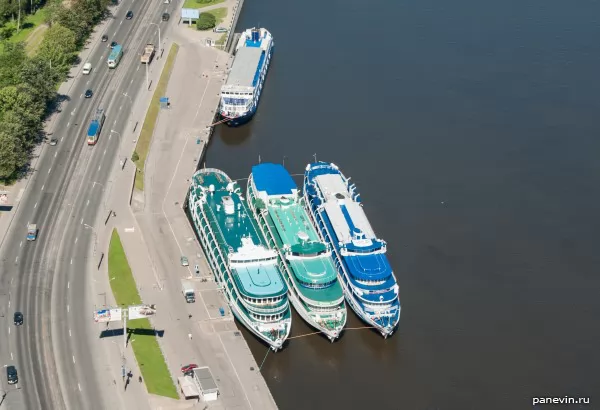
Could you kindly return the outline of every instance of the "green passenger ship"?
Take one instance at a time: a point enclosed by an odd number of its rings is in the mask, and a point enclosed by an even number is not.
[[[337,272],[332,259],[331,249],[320,239],[305,210],[303,197],[299,194],[297,186],[288,172],[281,164],[263,163],[253,167],[248,182],[247,195],[249,206],[270,246],[278,251],[280,258],[280,269],[287,284],[289,298],[296,310],[305,321],[328,337],[332,342],[339,336],[346,323],[347,314],[342,287],[337,278]]]
[[[216,279],[220,285],[235,317],[259,338],[265,342],[275,351],[281,349],[290,332],[291,326],[291,314],[287,294],[287,287],[278,268],[278,255],[274,250],[269,249],[248,208],[240,187],[223,172],[216,169],[201,169],[193,175],[189,198],[189,210],[196,230]]]

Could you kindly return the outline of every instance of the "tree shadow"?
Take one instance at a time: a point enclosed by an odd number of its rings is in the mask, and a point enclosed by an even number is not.
[[[30,22],[25,22],[21,24],[21,28],[20,28],[21,30],[26,29],[33,28],[34,26],[34,24]]]
[[[133,334],[134,335],[153,336],[163,338],[165,331],[163,330],[145,329],[131,328],[127,328],[127,342],[128,344]],[[110,337],[123,336],[123,328],[118,328],[116,329],[106,329],[100,332],[99,339]]]

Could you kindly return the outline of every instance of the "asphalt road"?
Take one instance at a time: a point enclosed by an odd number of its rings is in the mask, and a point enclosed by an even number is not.
[[[142,98],[152,97],[145,87],[145,70],[140,69],[139,55],[146,42],[158,43],[156,22],[164,30],[167,24],[160,21],[161,14],[167,9],[173,16],[174,5],[148,0],[126,0],[114,11],[115,17],[104,32],[109,36],[109,43],[97,43],[87,60],[94,65],[90,76],[78,75],[54,127],[54,137],[60,139],[57,146],[46,146],[0,252],[0,357],[4,365],[15,364],[19,373],[19,386],[8,386],[4,372],[1,376],[3,389],[8,392],[2,405],[14,409],[106,409],[96,370],[100,361],[104,360],[94,348],[94,340],[98,338],[98,327],[93,326],[90,298],[90,279],[96,269],[99,253],[93,251],[97,238],[94,226],[100,211],[102,220],[106,214],[104,197],[111,192],[111,174],[117,178],[120,167],[118,158],[128,154],[119,152],[121,136],[128,136],[134,126],[130,119],[131,107],[138,93],[147,93]],[[97,145],[89,148],[86,143],[86,133],[90,118],[97,107],[105,108],[106,120]],[[110,50],[108,46],[112,40],[124,45],[124,55],[116,70],[109,70],[105,63]],[[36,242],[25,241],[27,223],[36,223],[39,231]],[[15,311],[22,311],[26,319],[22,327],[13,326],[12,317]],[[95,91],[92,99],[86,99],[82,96],[88,87]],[[133,20],[123,19],[128,9],[134,12]]]

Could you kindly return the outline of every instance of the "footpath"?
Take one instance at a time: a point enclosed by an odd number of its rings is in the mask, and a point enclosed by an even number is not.
[[[205,46],[203,34],[182,25],[175,27],[165,44],[165,57],[174,41],[180,46],[166,94],[171,102],[170,108],[161,110],[155,129],[149,155],[146,161],[144,191],[130,196],[136,167],[128,160],[123,169],[118,168],[106,207],[117,214],[104,226],[107,215],[98,216],[98,251],[94,263],[98,264],[102,252],[107,250],[112,227],[117,228],[143,302],[157,305],[157,313],[150,321],[163,334],[158,340],[175,384],[181,367],[191,363],[209,367],[219,388],[219,400],[210,403],[210,409],[245,409],[268,410],[277,408],[256,362],[235,323],[225,300],[213,279],[201,249],[182,208],[192,175],[207,146],[221,87],[231,60],[227,53]],[[151,396],[147,403],[129,402],[127,408],[175,409],[204,408],[204,403]],[[101,265],[94,297],[98,305],[109,305],[115,301],[102,294],[110,294],[106,254]],[[123,337],[115,337],[106,343],[107,357],[111,356],[111,371],[119,370],[121,364],[118,359]],[[187,304],[181,292],[181,279],[193,281],[196,291],[196,304]],[[132,154],[137,135],[123,136],[120,151]],[[127,349],[127,368],[133,370],[135,386],[139,373],[129,345]],[[179,258],[184,255],[189,259],[189,267],[182,267]],[[137,111],[147,108],[146,101],[133,107]],[[157,83],[161,71],[157,69],[152,83]],[[140,397],[133,390],[131,397]]]

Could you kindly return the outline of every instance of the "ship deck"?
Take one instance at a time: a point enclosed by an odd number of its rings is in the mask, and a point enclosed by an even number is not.
[[[221,234],[216,236],[222,250],[227,253],[230,246],[235,253],[242,245],[242,238],[250,237],[254,245],[265,245],[264,239],[258,230],[254,220],[247,208],[245,202],[241,200],[239,195],[227,191],[228,181],[222,176],[216,173],[194,175],[195,182],[205,187],[214,185],[215,191],[213,195],[208,195],[207,202],[204,206],[210,209],[211,216],[210,223],[212,230]],[[250,297],[262,297],[284,293],[286,289],[281,277],[275,264],[262,264],[255,263],[245,266],[240,264],[232,270],[234,279],[240,291]],[[231,197],[237,211],[227,216],[224,210],[223,201],[224,197]],[[237,212],[238,204],[242,207]]]
[[[256,85],[254,82],[255,76],[260,67],[263,62],[263,51],[261,48],[251,47],[242,47],[237,52],[233,64],[225,85],[241,86],[252,87]]]

